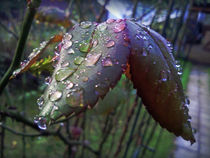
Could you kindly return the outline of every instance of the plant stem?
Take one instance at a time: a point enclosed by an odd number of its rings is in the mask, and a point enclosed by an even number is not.
[[[31,0],[33,1],[29,2],[26,14],[24,19],[22,28],[19,40],[15,51],[15,55],[14,56],[11,64],[4,76],[2,78],[0,82],[0,94],[1,94],[8,83],[9,81],[9,79],[13,71],[18,67],[21,60],[21,57],[23,53],[25,44],[31,27],[34,17],[36,10],[39,6],[41,2],[41,0]]]

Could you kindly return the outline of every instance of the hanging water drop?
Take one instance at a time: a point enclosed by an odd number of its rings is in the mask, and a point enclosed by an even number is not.
[[[44,99],[42,95],[41,97],[37,99],[37,104],[39,107],[39,109],[41,109],[44,103]]]
[[[34,119],[34,123],[38,125],[37,126],[40,128],[38,129],[45,130],[47,129],[46,121],[46,118],[42,117],[35,117]]]
[[[48,85],[50,84],[52,80],[50,76],[49,76],[45,78],[45,84]]]

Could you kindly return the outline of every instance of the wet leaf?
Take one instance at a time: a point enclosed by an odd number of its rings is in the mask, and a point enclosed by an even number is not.
[[[190,117],[188,113],[187,105],[185,102],[185,97],[182,86],[180,78],[176,69],[176,64],[165,39],[157,33],[145,27],[128,21],[128,26],[129,34],[132,39],[136,38],[138,40],[131,40],[132,52],[130,58],[130,67],[131,79],[134,84],[134,88],[136,88],[139,96],[142,97],[143,102],[149,112],[155,120],[159,122],[161,126],[178,136],[182,136],[186,140],[190,140],[193,144],[195,141],[190,123]],[[135,37],[137,36],[141,39]]]
[[[176,68],[176,64],[166,40],[157,33],[144,26],[140,25],[128,20],[108,20],[100,25],[89,22],[83,22],[79,25],[74,26],[64,37],[62,43],[59,60],[56,66],[48,87],[43,95],[44,101],[38,120],[45,118],[44,122],[55,121],[61,117],[65,116],[67,117],[73,113],[78,112],[87,108],[92,108],[97,102],[99,98],[103,98],[109,90],[115,86],[123,73],[130,78],[137,90],[138,95],[142,98],[144,104],[149,112],[158,123],[164,128],[178,136],[182,136],[186,140],[190,140],[192,144],[195,141],[190,123],[190,117],[188,114],[187,102],[185,97],[180,79]],[[43,125],[43,121],[40,123]]]

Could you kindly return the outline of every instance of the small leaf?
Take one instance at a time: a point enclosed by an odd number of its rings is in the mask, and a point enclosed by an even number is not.
[[[189,140],[193,143],[196,142],[192,133],[192,129],[189,121],[190,119],[188,112],[187,104],[185,102],[185,97],[182,86],[180,78],[176,69],[176,64],[165,39],[157,33],[143,26],[135,24],[135,23],[128,21],[128,28],[131,41],[132,52],[130,58],[130,65],[131,79],[134,83],[134,87],[137,89],[138,95],[142,97],[143,102],[149,112],[155,120],[159,122],[161,126],[174,133],[178,136],[182,136],[185,140]]]
[[[45,41],[41,43],[39,48],[38,49],[34,49],[32,53],[29,55],[28,60],[25,60],[25,61],[21,63],[21,68],[18,69],[14,71],[12,76],[9,78],[11,79],[16,77],[17,75],[26,71],[37,61],[40,56],[45,50],[49,45],[54,43],[59,42],[61,41],[63,36],[61,35],[56,35],[52,37],[49,41]]]

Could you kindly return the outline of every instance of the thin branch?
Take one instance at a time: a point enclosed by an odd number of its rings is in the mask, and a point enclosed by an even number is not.
[[[146,12],[138,18],[136,18],[136,21],[141,21],[144,17],[150,13],[157,7],[161,4],[161,0],[159,1],[152,7]]]
[[[15,35],[17,34],[12,31],[0,21],[0,25],[3,29],[9,33],[17,40],[18,40],[18,35]]]
[[[39,6],[41,2],[41,0],[31,0],[33,1],[29,2],[27,11],[23,22],[23,26],[21,32],[20,37],[18,41],[17,47],[11,64],[9,68],[5,74],[2,78],[0,82],[0,94],[1,94],[8,83],[9,81],[9,79],[13,71],[18,67],[21,60],[21,56],[22,56],[25,44],[31,27],[36,11],[36,10]]]
[[[10,132],[16,135],[30,137],[36,137],[44,135],[42,133],[30,134],[16,131],[11,128],[8,127],[1,123],[0,122],[0,126]]]
[[[138,4],[138,0],[135,0],[133,9],[132,14],[132,18],[135,18],[137,8]]]
[[[101,20],[106,11],[106,7],[110,0],[105,0],[105,2],[101,11],[99,15],[96,19],[96,22],[101,22]]]

